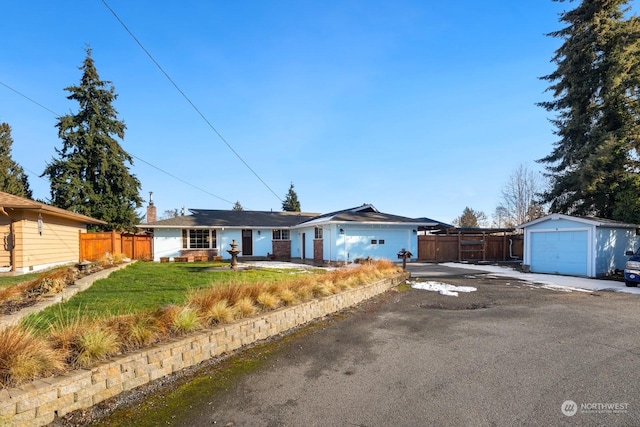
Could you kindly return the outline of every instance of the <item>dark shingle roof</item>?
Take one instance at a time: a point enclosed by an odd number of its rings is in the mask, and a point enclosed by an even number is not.
[[[155,228],[218,227],[265,227],[269,228],[290,227],[317,216],[318,213],[293,212],[249,211],[218,210],[196,209],[190,209],[191,215],[182,216],[140,225],[140,227]]]
[[[373,205],[366,204],[361,206],[325,214],[316,217],[307,221],[315,223],[331,221],[334,222],[350,222],[373,223],[409,223],[413,224],[429,222],[438,223],[437,221],[428,220],[423,222],[422,219],[416,219],[379,212]]]

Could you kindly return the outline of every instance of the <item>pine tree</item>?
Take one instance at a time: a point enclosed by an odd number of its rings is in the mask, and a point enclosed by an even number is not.
[[[463,228],[477,228],[482,227],[487,225],[487,218],[486,214],[482,211],[477,211],[469,207],[465,207],[461,216],[453,220],[453,224],[458,227]]]
[[[637,95],[640,85],[640,22],[637,17],[625,18],[627,0],[583,0],[577,8],[561,14],[560,20],[566,27],[549,35],[565,40],[552,59],[558,69],[541,79],[551,82],[549,89],[554,95],[554,101],[538,103],[542,107],[557,114],[552,121],[559,139],[554,145],[552,153],[540,160],[545,165],[550,182],[549,189],[542,194],[542,203],[551,202],[550,211],[581,215],[593,215],[608,218],[640,222],[640,213],[637,209],[637,196],[640,192],[640,182],[637,177],[640,167],[637,154],[640,147],[640,102]]]
[[[111,82],[100,80],[91,55],[91,49],[86,49],[87,56],[79,69],[83,72],[80,85],[64,88],[71,94],[66,98],[79,103],[78,113],[59,117],[57,125],[59,136],[63,142],[62,149],[56,149],[59,158],[54,158],[47,166],[43,174],[48,176],[51,184],[51,203],[58,207],[106,221],[109,225],[104,228],[120,230],[132,229],[138,220],[135,210],[143,204],[139,194],[140,182],[129,170],[127,164],[133,165],[132,157],[123,149],[115,138],[124,139],[125,124],[117,118],[117,113],[112,104],[117,98]]]
[[[0,123],[0,191],[22,197],[32,199],[32,193],[26,176],[22,167],[12,159],[11,154],[13,142],[11,135],[11,127],[6,123]]]
[[[294,185],[295,184],[291,183],[290,187],[284,201],[283,200],[282,207],[283,211],[301,212],[301,207],[297,194],[294,189]]]
[[[232,208],[233,211],[243,211],[244,209],[242,205],[241,205],[239,201],[236,201]]]

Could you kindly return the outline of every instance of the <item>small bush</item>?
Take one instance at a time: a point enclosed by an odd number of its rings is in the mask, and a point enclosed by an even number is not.
[[[265,309],[273,309],[277,308],[280,304],[280,299],[275,295],[269,292],[262,292],[256,297],[256,302]]]
[[[294,291],[289,288],[284,288],[278,291],[278,296],[284,305],[290,305],[294,304],[299,301],[298,300],[298,296]]]
[[[252,299],[248,297],[244,297],[236,301],[237,302],[233,305],[236,314],[238,318],[248,317],[256,313],[257,309]]]
[[[88,367],[98,361],[105,360],[110,356],[117,353],[120,348],[117,334],[98,324],[94,324],[91,328],[80,332],[76,340],[77,354],[74,365],[81,367]]]
[[[132,350],[145,347],[160,341],[164,333],[164,329],[159,323],[157,318],[150,313],[136,313],[128,315],[121,315],[108,319],[106,322],[107,327],[116,333],[123,350]]]
[[[170,305],[162,310],[162,319],[169,327],[172,332],[179,335],[191,332],[202,328],[201,321],[197,311],[193,308],[188,306],[179,307],[181,306]]]
[[[226,300],[222,300],[215,303],[209,310],[206,314],[206,316],[208,323],[229,323],[233,321],[235,316],[233,307],[229,306]]]

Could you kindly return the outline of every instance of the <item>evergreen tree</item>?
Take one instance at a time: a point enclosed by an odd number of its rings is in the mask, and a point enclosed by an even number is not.
[[[554,145],[553,152],[539,161],[545,164],[550,183],[549,189],[542,194],[542,203],[551,202],[550,211],[581,215],[591,215],[629,221],[640,222],[637,197],[640,192],[640,182],[637,175],[640,170],[638,151],[640,147],[640,102],[638,95],[640,84],[640,22],[637,17],[625,18],[627,0],[584,0],[575,9],[562,13],[559,20],[567,27],[548,35],[563,39],[563,43],[552,58],[558,69],[541,79],[551,82],[549,89],[554,95],[554,101],[538,103],[542,107],[557,114],[552,121],[559,139]]]
[[[295,184],[291,183],[290,187],[284,201],[283,200],[282,207],[283,211],[301,212],[301,207],[297,194],[294,189],[294,185]]]
[[[244,209],[242,205],[241,205],[239,201],[236,201],[232,208],[233,211],[243,211]]]
[[[47,166],[43,174],[49,177],[51,185],[51,200],[53,205],[108,222],[107,229],[132,229],[137,222],[136,208],[142,206],[142,199],[139,194],[140,182],[129,170],[127,164],[133,165],[132,157],[123,149],[115,138],[123,139],[126,124],[117,118],[117,113],[112,104],[117,98],[111,82],[100,80],[91,55],[91,49],[86,49],[87,56],[79,69],[83,72],[80,85],[65,88],[70,94],[67,99],[79,102],[79,109],[77,113],[59,117],[57,125],[59,137],[63,140],[62,149],[56,149],[59,158],[54,158]]]
[[[12,159],[11,155],[13,140],[11,136],[11,127],[6,123],[0,123],[0,191],[22,197],[32,199],[32,193],[26,176],[22,167]]]
[[[487,218],[486,214],[482,211],[477,211],[469,207],[465,207],[461,216],[453,220],[453,224],[458,227],[463,228],[476,228],[483,227],[487,225]]]

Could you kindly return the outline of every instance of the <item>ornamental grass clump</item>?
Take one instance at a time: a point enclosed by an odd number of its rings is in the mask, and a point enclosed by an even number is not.
[[[77,352],[73,365],[83,368],[89,367],[96,362],[106,360],[108,357],[118,353],[120,348],[117,334],[97,322],[88,328],[80,332],[76,339],[75,345]]]
[[[277,296],[272,293],[267,291],[263,291],[257,296],[256,301],[262,308],[268,310],[278,308],[281,302]]]
[[[231,323],[235,318],[235,311],[233,307],[228,305],[227,300],[221,300],[212,305],[209,309],[204,315],[207,322],[209,324]]]
[[[26,381],[48,376],[64,369],[64,354],[60,351],[53,349],[45,338],[37,336],[31,328],[19,326],[10,326],[0,330],[0,386],[7,387],[17,385]]]
[[[181,306],[171,305],[162,309],[160,315],[164,324],[169,325],[171,332],[177,335],[181,335],[201,329],[202,325],[201,319],[198,313],[194,308],[187,306]]]
[[[106,319],[105,323],[108,328],[116,333],[121,344],[121,350],[126,351],[130,351],[146,347],[160,341],[167,333],[166,325],[162,325],[157,317],[150,313],[141,312],[132,314],[120,315]]]
[[[257,312],[257,308],[254,303],[252,299],[248,297],[243,297],[235,302],[235,304],[233,305],[237,318],[241,318],[248,317],[253,315]]]

